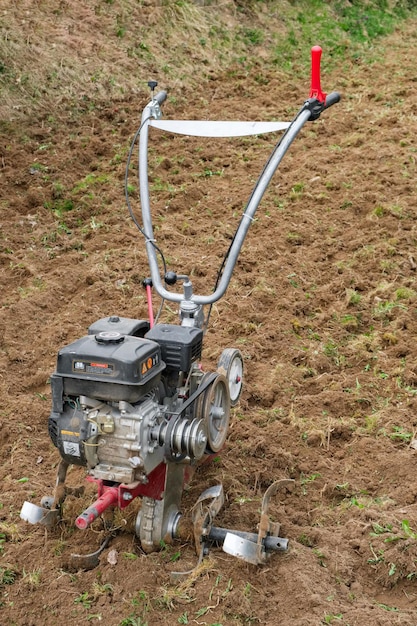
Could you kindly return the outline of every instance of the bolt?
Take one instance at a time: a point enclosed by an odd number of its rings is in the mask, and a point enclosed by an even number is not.
[[[125,501],[131,501],[133,498],[132,494],[129,492],[124,492],[122,496],[122,499]]]

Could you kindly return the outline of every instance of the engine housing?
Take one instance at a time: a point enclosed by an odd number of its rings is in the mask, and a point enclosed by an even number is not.
[[[103,331],[94,335],[88,335],[61,349],[58,354],[56,370],[51,379],[53,387],[62,385],[62,394],[72,396],[83,395],[107,401],[124,401],[133,403],[138,401],[151,389],[159,383],[161,372],[165,369],[159,345],[155,342],[145,339],[122,334],[117,331]]]
[[[62,458],[70,464],[86,466],[91,476],[98,480],[127,484],[146,481],[146,477],[165,459],[200,458],[204,453],[207,441],[205,424],[194,416],[192,408],[181,414],[184,380],[201,380],[202,374],[195,362],[201,356],[202,330],[161,324],[150,330],[147,322],[114,316],[98,321],[91,325],[87,335],[64,347],[58,353],[56,370],[51,377],[52,409],[48,424],[49,433]],[[194,363],[193,376],[188,376]]]

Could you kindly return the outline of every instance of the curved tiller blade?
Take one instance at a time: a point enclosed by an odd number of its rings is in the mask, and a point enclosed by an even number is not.
[[[20,514],[21,519],[32,524],[41,524],[51,529],[60,519],[60,513],[59,509],[51,509],[36,505],[28,501],[25,501],[21,509]]]
[[[182,572],[171,572],[170,579],[174,582],[191,575],[197,571],[202,562],[207,550],[207,540],[209,536],[213,520],[224,504],[224,492],[222,484],[217,484],[205,490],[199,497],[193,508],[192,516],[195,544],[195,548],[198,556],[198,560],[196,566],[190,570]]]
[[[261,561],[259,560],[258,547],[258,543],[235,534],[231,531],[226,534],[223,545],[223,551],[231,555],[253,564],[258,565]]]
[[[116,535],[113,533],[109,533],[105,538],[98,549],[92,553],[86,554],[76,554],[72,553],[70,556],[70,562],[72,566],[76,569],[80,569],[87,570],[93,569],[98,566],[100,562],[99,558],[102,552],[106,549],[109,544],[111,540]]]
[[[280,525],[276,522],[271,522],[268,512],[270,498],[283,488],[290,490],[294,484],[294,480],[288,479],[283,479],[274,482],[267,490],[264,495],[262,502],[261,518],[259,524],[258,535],[251,537],[249,533],[245,536],[242,534],[236,534],[231,531],[227,532],[223,545],[223,549],[226,553],[256,565],[265,563],[271,555],[272,551],[287,549],[288,543],[286,539],[276,537],[277,542],[275,547],[273,539],[279,532]]]

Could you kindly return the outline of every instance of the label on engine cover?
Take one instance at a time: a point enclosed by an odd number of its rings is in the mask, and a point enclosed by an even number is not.
[[[80,451],[80,446],[78,443],[69,441],[63,441],[62,443],[64,452],[66,455],[75,457],[79,457],[81,456]]]
[[[114,371],[114,365],[110,363],[105,363],[86,361],[77,360],[73,360],[72,365],[72,372],[80,374],[90,374],[107,376],[111,376]]]
[[[141,375],[142,377],[149,373],[153,368],[159,364],[159,357],[158,353],[156,353],[152,356],[150,356],[145,360],[141,363]]]

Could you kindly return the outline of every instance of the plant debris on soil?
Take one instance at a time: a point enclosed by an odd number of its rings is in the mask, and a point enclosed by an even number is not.
[[[59,455],[46,432],[51,399],[49,381],[59,349],[85,334],[93,321],[114,314],[146,320],[147,308],[142,281],[149,274],[143,238],[129,216],[124,199],[124,168],[129,147],[148,97],[147,89],[108,101],[80,97],[77,110],[71,105],[2,123],[0,278],[2,301],[0,364],[0,453],[0,624],[21,626],[102,623],[110,626],[180,624],[232,625],[237,624],[417,626],[417,484],[415,477],[417,446],[416,172],[417,22],[410,20],[378,43],[372,63],[360,58],[322,76],[322,88],[342,92],[341,102],[304,127],[275,175],[256,215],[224,298],[213,307],[201,361],[205,370],[212,372],[224,347],[238,347],[244,356],[245,378],[242,400],[233,411],[227,444],[214,462],[198,470],[183,498],[183,515],[188,517],[201,491],[221,481],[227,501],[216,519],[221,526],[256,532],[263,492],[276,480],[290,478],[296,482],[292,492],[278,494],[271,502],[271,516],[281,524],[281,535],[289,539],[289,552],[274,554],[265,566],[255,567],[213,548],[194,574],[173,585],[169,573],[191,569],[198,562],[192,542],[162,546],[159,552],[145,555],[133,530],[140,500],[116,515],[114,537],[99,557],[99,566],[87,571],[75,567],[70,555],[95,552],[104,537],[101,518],[85,531],[75,529],[74,520],[95,498],[94,486],[86,484],[83,495],[66,499],[62,522],[52,530],[28,524],[18,517],[24,500],[36,503],[53,491]],[[186,138],[152,130],[149,172],[156,237],[171,270],[190,276],[196,293],[211,292],[220,265],[254,185],[279,136],[267,135],[229,140]],[[259,67],[226,75],[219,72],[189,93],[173,88],[163,109],[166,119],[290,120],[308,95],[309,70],[290,81],[268,70],[267,85],[259,85]],[[84,486],[85,469],[73,466],[67,478],[72,487]],[[129,190],[132,206],[140,220],[137,180],[133,171]],[[167,305],[161,321],[176,322],[177,309]]]

